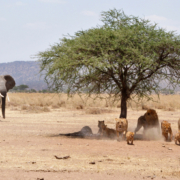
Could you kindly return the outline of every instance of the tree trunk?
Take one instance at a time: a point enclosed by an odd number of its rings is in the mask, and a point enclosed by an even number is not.
[[[6,98],[6,93],[1,94],[5,97],[2,97],[2,113],[4,120],[5,118],[5,112]]]
[[[120,118],[126,118],[127,116],[127,101],[128,97],[126,93],[127,92],[122,91],[121,97],[122,95],[121,100],[121,111]]]

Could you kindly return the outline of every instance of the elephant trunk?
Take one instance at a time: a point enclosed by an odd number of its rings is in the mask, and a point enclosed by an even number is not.
[[[6,93],[2,93],[2,95],[5,97],[2,97],[2,113],[4,120],[5,118],[5,112],[6,98]]]

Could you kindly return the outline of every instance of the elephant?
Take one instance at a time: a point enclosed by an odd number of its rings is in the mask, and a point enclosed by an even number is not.
[[[15,82],[15,81],[12,76],[8,75],[4,75],[0,76],[0,94],[2,98],[2,113],[4,120],[5,118],[5,110],[6,100],[7,92],[14,87],[16,83]]]

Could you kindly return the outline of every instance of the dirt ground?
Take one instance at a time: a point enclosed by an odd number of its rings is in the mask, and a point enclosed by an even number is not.
[[[22,111],[16,111],[6,110],[6,120],[0,118],[0,150],[1,154],[0,159],[0,180],[46,180],[69,179],[77,180],[84,179],[112,180],[119,179],[127,180],[138,179],[168,179],[175,180],[180,179],[180,146],[175,145],[174,141],[170,142],[166,142],[161,138],[150,140],[142,139],[142,130],[135,136],[134,145],[127,145],[125,140],[119,142],[115,140],[103,139],[100,140],[92,139],[70,138],[58,135],[61,133],[69,133],[79,131],[83,126],[87,125],[91,127],[94,133],[97,133],[98,129],[97,125],[99,120],[104,120],[108,127],[115,128],[115,118],[119,116],[119,109],[115,109],[112,113],[101,114],[95,115],[91,114],[87,114],[82,110],[68,110],[63,108],[51,110],[51,112],[35,114],[31,113],[26,113]],[[171,122],[173,133],[177,133],[177,122],[180,116],[180,111],[162,111],[158,110],[159,120],[167,120]],[[128,114],[129,130],[134,131],[139,116],[144,114],[146,111],[138,111],[128,110]],[[61,157],[70,156],[66,159],[58,159],[54,156]]]

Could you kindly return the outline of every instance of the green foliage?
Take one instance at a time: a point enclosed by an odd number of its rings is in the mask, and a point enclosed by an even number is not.
[[[22,84],[23,85],[16,86],[12,89],[15,91],[24,91],[28,88],[30,88],[26,85]]]
[[[28,92],[34,93],[38,92],[34,89],[30,89],[30,91]]]
[[[160,89],[159,84],[160,81],[165,80],[175,86],[179,81],[180,73],[180,37],[174,32],[168,32],[147,20],[132,16],[128,16],[121,10],[112,9],[101,14],[103,25],[83,31],[79,31],[73,36],[68,36],[61,39],[60,42],[51,47],[48,51],[41,52],[37,55],[39,59],[41,70],[46,72],[46,76],[45,78],[50,88],[60,91],[67,90],[68,93],[80,92],[85,91],[89,93],[109,93],[120,96],[120,95],[125,98],[125,102],[134,94],[140,98],[147,97],[154,92],[158,93]]]

